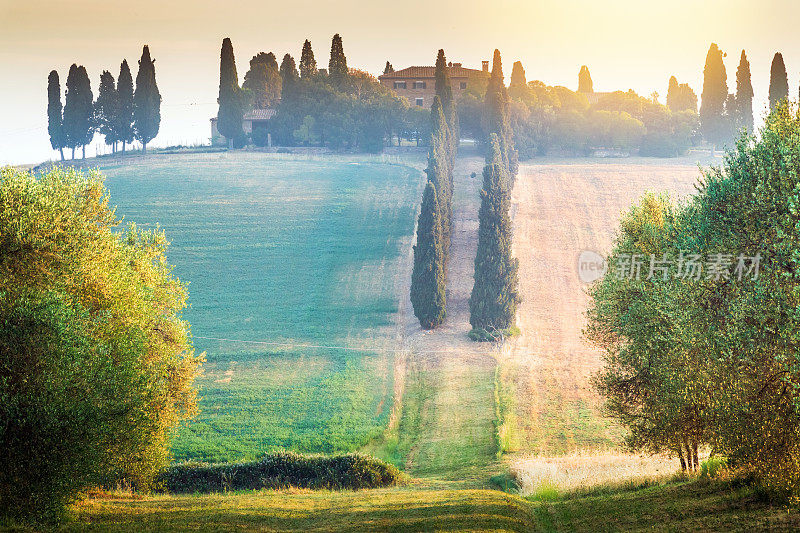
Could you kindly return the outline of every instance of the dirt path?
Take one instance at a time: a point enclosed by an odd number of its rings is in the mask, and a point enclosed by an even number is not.
[[[466,335],[470,329],[468,301],[473,283],[473,267],[477,244],[479,195],[483,160],[478,157],[460,157],[455,171],[454,228],[448,267],[447,316],[445,324],[433,331],[423,331],[414,316],[410,300],[400,307],[406,311],[403,315],[404,347],[408,354],[406,379],[399,435],[406,470],[415,476],[462,483],[473,486],[486,486],[490,475],[496,472],[494,428],[494,373],[496,362],[491,346],[470,341]]]
[[[646,191],[665,191],[684,196],[691,193],[698,174],[697,166],[687,161],[641,160],[619,163],[523,164],[514,190],[513,205],[515,212],[515,254],[520,260],[520,276],[523,301],[517,319],[523,334],[506,346],[501,364],[504,386],[510,388],[515,401],[516,425],[515,445],[521,451],[552,454],[579,448],[601,447],[614,441],[618,433],[598,413],[599,399],[588,384],[590,375],[600,367],[600,354],[581,339],[588,299],[577,274],[577,257],[582,250],[604,253],[609,249],[621,214]]]

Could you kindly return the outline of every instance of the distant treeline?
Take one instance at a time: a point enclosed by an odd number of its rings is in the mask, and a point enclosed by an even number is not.
[[[276,144],[287,146],[322,146],[330,148],[378,152],[395,137],[426,141],[430,130],[427,110],[409,106],[407,102],[379,83],[375,77],[363,71],[348,68],[341,37],[337,34],[333,36],[328,69],[318,69],[311,43],[307,39],[302,48],[299,71],[293,56],[285,54],[279,67],[274,53],[260,52],[251,59],[243,84],[239,86],[233,46],[229,38],[224,39],[221,52],[218,129],[232,147],[240,147],[250,142],[258,146],[266,146],[268,132]],[[276,112],[267,129],[255,127],[249,139],[243,129],[242,121],[247,109],[275,108]]]
[[[62,107],[60,80],[57,70],[51,71],[48,77],[48,131],[52,148],[59,151],[64,161],[64,148],[71,149],[73,160],[76,148],[82,148],[85,159],[85,146],[91,142],[96,131],[104,135],[106,144],[111,145],[116,153],[117,144],[121,142],[123,154],[127,143],[132,143],[135,139],[141,142],[143,149],[157,135],[160,125],[160,114],[161,98],[155,79],[155,60],[151,58],[148,46],[144,46],[137,75],[135,89],[127,60],[123,60],[116,84],[113,75],[105,69],[101,74],[98,96],[94,101],[89,77],[84,66],[75,64],[70,67],[66,83],[65,102]]]

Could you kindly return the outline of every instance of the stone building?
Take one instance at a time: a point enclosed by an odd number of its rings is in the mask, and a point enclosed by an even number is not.
[[[427,108],[432,105],[435,94],[435,66],[413,66],[396,71],[384,74],[378,77],[381,84],[393,90],[399,95],[407,99],[409,104]],[[470,83],[474,83],[477,77],[487,77],[489,70],[489,61],[483,61],[482,70],[464,68],[461,63],[449,63],[448,68],[454,97],[457,98],[469,87]]]
[[[254,109],[249,111],[244,114],[242,124],[245,135],[250,135],[254,128],[266,128],[268,122],[276,113],[275,109],[267,108],[269,109]],[[223,145],[227,144],[226,139],[219,132],[217,126],[217,117],[210,118],[211,128],[211,139],[212,145]]]

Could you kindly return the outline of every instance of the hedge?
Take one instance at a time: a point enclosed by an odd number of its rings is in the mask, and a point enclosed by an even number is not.
[[[276,489],[292,487],[316,489],[359,489],[383,487],[395,484],[401,475],[396,467],[369,456],[354,454],[334,456],[307,456],[291,453],[268,454],[260,460],[251,462],[214,464],[194,462],[177,463],[167,468],[160,476],[158,485],[162,490],[173,493],[206,493],[236,490]]]

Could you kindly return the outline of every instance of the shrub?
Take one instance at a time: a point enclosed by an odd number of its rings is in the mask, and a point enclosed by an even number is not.
[[[352,454],[333,456],[307,456],[291,453],[278,453],[268,455],[258,461],[249,462],[212,464],[191,462],[175,464],[167,468],[159,478],[159,486],[164,490],[174,493],[205,493],[235,490],[277,489],[292,487],[330,490],[378,488],[393,485],[399,480],[400,472],[396,467],[366,455]]]

